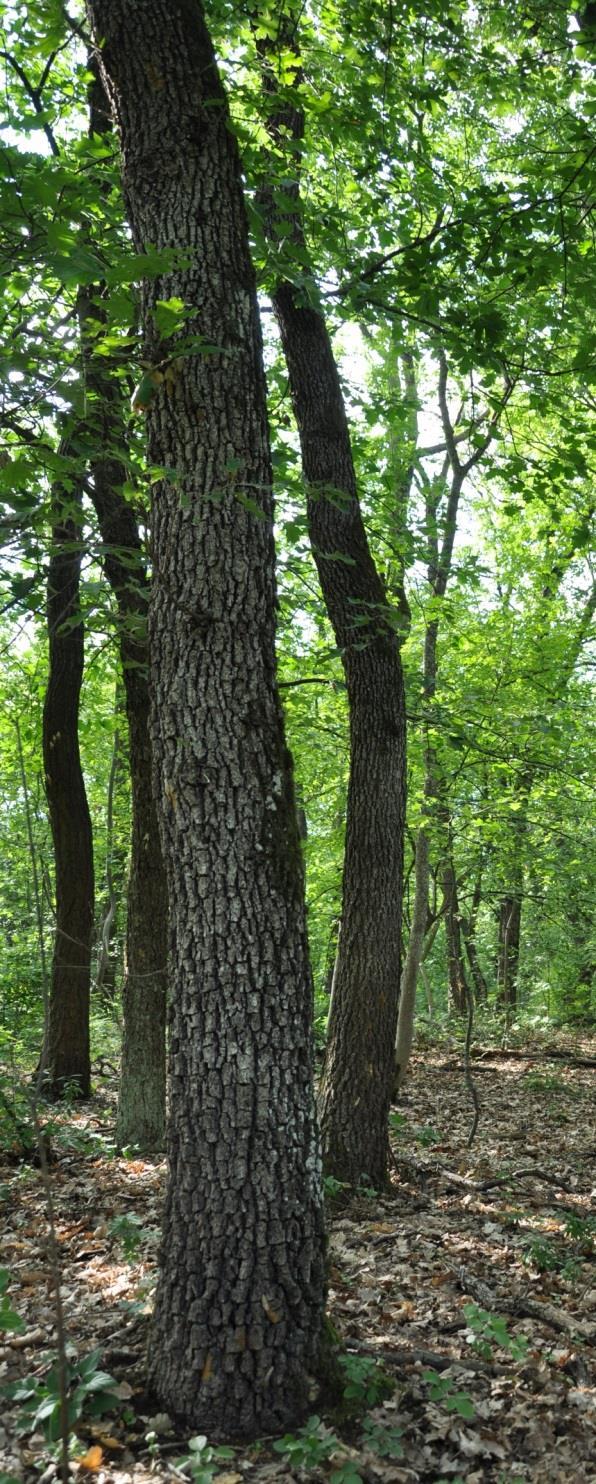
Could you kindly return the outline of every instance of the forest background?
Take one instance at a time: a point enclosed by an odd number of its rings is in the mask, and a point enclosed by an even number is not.
[[[589,629],[595,601],[590,549],[593,514],[592,186],[593,173],[591,33],[562,5],[546,40],[541,7],[484,7],[477,17],[460,6],[410,12],[325,9],[302,19],[301,54],[283,49],[277,75],[284,97],[297,89],[305,120],[300,211],[309,252],[287,239],[274,254],[265,240],[258,190],[262,175],[288,166],[266,133],[259,79],[250,56],[252,23],[223,6],[210,17],[226,72],[246,173],[265,334],[270,413],[275,437],[280,676],[302,812],[317,1032],[323,1039],[339,926],[348,758],[345,680],[309,550],[289,387],[267,296],[278,268],[324,308],[340,364],[362,509],[402,646],[408,706],[408,808],[405,879],[405,935],[413,916],[415,842],[423,817],[429,746],[442,791],[429,823],[430,895],[422,976],[422,1014],[442,1017],[465,976],[483,1007],[567,1022],[593,1014],[593,859]],[[37,1041],[55,917],[51,836],[44,797],[41,727],[47,672],[46,592],[51,539],[60,548],[60,524],[72,519],[81,566],[80,605],[62,628],[85,625],[85,665],[78,730],[93,829],[96,880],[92,980],[104,1007],[122,981],[130,823],[126,720],[119,657],[123,619],[105,576],[106,543],[89,488],[74,492],[86,451],[67,448],[69,417],[82,416],[79,331],[80,297],[100,278],[102,327],[94,348],[127,403],[140,378],[134,299],[140,270],[123,225],[113,139],[89,136],[85,44],[59,5],[5,8],[4,61],[7,113],[3,150],[3,608],[2,821],[3,1023],[32,1053]],[[143,464],[143,419],[126,419],[125,498],[144,542],[153,472]],[[434,628],[438,653],[431,695],[423,651]],[[168,331],[184,318],[184,307],[163,304]],[[437,575],[445,537],[452,548]],[[38,863],[38,906],[30,850]]]
[[[273,450],[278,599],[277,656],[305,866],[317,1044],[331,1037],[321,1101],[326,1164],[339,1178],[384,1180],[390,1047],[383,1021],[372,1112],[353,1094],[361,1075],[371,942],[397,996],[402,938],[402,1008],[419,992],[418,1019],[439,1036],[447,1023],[462,1038],[471,1008],[485,1034],[594,1024],[591,623],[596,605],[594,565],[593,135],[595,15],[592,7],[393,5],[211,8],[208,17],[239,145],[262,322]],[[164,486],[183,511],[185,492],[178,468],[146,460],[145,422],[176,390],[184,358],[221,358],[222,345],[198,333],[183,296],[159,288],[179,266],[175,249],[134,251],[122,206],[119,156],[84,16],[55,3],[4,6],[2,48],[7,111],[2,154],[2,682],[1,1042],[6,1065],[39,1070],[44,1091],[57,1098],[89,1092],[91,1058],[118,1056],[124,1019],[123,1072],[117,1127],[119,1145],[160,1148],[164,1119],[165,901],[150,772],[145,621],[151,578],[151,513]],[[250,522],[262,520],[260,493],[242,484],[234,455],[212,503],[234,498]],[[392,773],[384,790],[382,732],[390,674],[396,677]],[[351,1070],[351,1137],[342,1144],[336,1059]],[[159,356],[146,354],[141,287],[151,294]],[[322,443],[315,402],[322,387],[334,414]],[[403,1075],[412,1029],[405,1015],[396,1059]],[[163,82],[158,66],[146,83],[157,115]],[[404,782],[408,782],[403,883],[400,866]],[[343,449],[343,483],[333,460],[329,427]],[[360,902],[367,910],[364,939],[352,937]],[[382,653],[388,668],[371,681],[368,660]],[[405,679],[406,767],[399,686]],[[346,1048],[345,1005],[356,1005]]]

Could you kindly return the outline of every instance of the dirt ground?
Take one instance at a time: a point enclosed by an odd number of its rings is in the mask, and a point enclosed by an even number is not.
[[[328,1311],[358,1400],[367,1389],[372,1407],[360,1418],[324,1414],[318,1431],[319,1452],[311,1463],[273,1450],[273,1439],[234,1449],[231,1458],[201,1462],[219,1484],[267,1484],[306,1480],[344,1484],[430,1481],[556,1484],[596,1484],[596,1395],[593,1360],[596,1337],[594,1064],[595,1042],[562,1036],[525,1053],[476,1052],[472,1065],[481,1105],[480,1126],[469,1150],[471,1108],[457,1048],[418,1052],[392,1124],[393,1169],[390,1193],[330,1191],[329,1201],[330,1263]],[[133,1484],[188,1477],[183,1465],[189,1438],[176,1436],[169,1418],[152,1410],[144,1389],[143,1363],[155,1270],[164,1164],[159,1160],[116,1156],[111,1145],[115,1086],[108,1067],[93,1102],[67,1114],[51,1136],[51,1176],[66,1331],[73,1359],[100,1350],[100,1366],[118,1382],[120,1412],[78,1422],[72,1474],[104,1484]],[[0,1265],[11,1273],[7,1298],[26,1323],[24,1332],[0,1334],[0,1387],[25,1377],[42,1378],[55,1354],[55,1316],[43,1171],[8,1157],[0,1167]],[[20,1402],[4,1397],[0,1410],[0,1484],[12,1479],[50,1484],[57,1470],[42,1431],[19,1432]],[[380,1382],[370,1360],[378,1360],[388,1381]]]

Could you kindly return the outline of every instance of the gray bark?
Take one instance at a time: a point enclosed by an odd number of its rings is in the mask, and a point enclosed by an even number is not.
[[[153,529],[154,584],[149,614],[155,795],[168,883],[171,978],[169,1161],[161,1262],[150,1354],[150,1377],[160,1405],[188,1424],[220,1435],[253,1437],[294,1423],[308,1406],[308,1376],[318,1361],[324,1292],[323,1234],[319,1152],[313,1101],[312,995],[291,762],[286,750],[275,673],[275,592],[270,463],[262,354],[238,155],[201,7],[190,0],[90,0],[89,10],[122,140],[124,193],[136,249],[182,249],[185,258],[142,284],[142,311],[146,361],[170,365],[172,374],[157,389],[147,416],[149,462],[177,472],[154,486]],[[152,313],[158,301],[176,296],[190,308],[184,337],[160,343]]]

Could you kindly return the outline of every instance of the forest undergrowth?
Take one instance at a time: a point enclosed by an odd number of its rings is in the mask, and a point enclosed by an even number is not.
[[[594,1168],[594,1040],[558,1036],[523,1053],[477,1052],[472,1065],[482,1110],[478,1134],[468,1149],[471,1114],[458,1049],[447,1046],[418,1053],[392,1120],[392,1189],[382,1195],[365,1185],[356,1193],[327,1181],[330,1256],[328,1309],[345,1382],[344,1402],[331,1411],[313,1396],[312,1419],[283,1440],[264,1438],[256,1445],[218,1451],[216,1438],[190,1440],[152,1406],[144,1385],[145,1353],[157,1255],[164,1168],[162,1160],[116,1155],[113,1143],[116,1085],[112,1064],[97,1064],[93,1100],[57,1116],[52,1110],[48,1171],[6,1149],[0,1166],[0,1247],[6,1290],[0,1299],[23,1323],[0,1336],[0,1383],[4,1390],[0,1421],[0,1479],[50,1484],[59,1467],[47,1435],[54,1383],[47,1372],[56,1355],[56,1327],[44,1179],[50,1178],[68,1351],[70,1396],[78,1386],[70,1447],[72,1476],[108,1484],[142,1484],[142,1480],[194,1479],[195,1484],[287,1484],[304,1479],[342,1484],[459,1480],[589,1484],[596,1479],[596,1426],[593,1351],[596,1335]]]

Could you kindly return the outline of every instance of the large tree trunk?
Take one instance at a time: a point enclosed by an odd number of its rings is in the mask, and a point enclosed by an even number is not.
[[[67,1089],[82,1097],[90,1095],[89,1015],[91,956],[94,913],[94,880],[92,830],[79,749],[78,731],[79,705],[84,663],[84,636],[79,587],[81,560],[80,484],[68,492],[56,487],[53,492],[54,517],[48,579],[47,615],[49,644],[49,673],[43,713],[43,753],[45,782],[55,857],[56,927],[47,1017],[39,1068],[40,1084],[47,1096],[61,1097]],[[68,438],[63,439],[62,455],[73,452]]]
[[[148,412],[149,462],[177,472],[154,486],[153,535],[154,581],[150,620],[154,776],[170,906],[171,986],[169,1161],[161,1264],[150,1356],[150,1374],[160,1405],[189,1425],[219,1434],[252,1437],[294,1423],[308,1406],[308,1376],[318,1361],[324,1291],[323,1231],[319,1156],[313,1098],[312,991],[305,922],[301,853],[275,673],[275,588],[270,465],[262,352],[237,149],[201,8],[190,0],[89,0],[89,10],[121,133],[125,198],[136,248],[182,249],[183,259],[143,284],[141,309],[147,362],[169,362],[172,374],[157,387]],[[157,301],[173,297],[190,307],[183,341],[159,342],[153,317]]]
[[[133,1143],[143,1150],[163,1148],[165,1127],[165,1043],[167,943],[167,889],[153,792],[149,718],[149,685],[146,629],[149,591],[145,560],[135,514],[121,491],[126,478],[122,384],[105,356],[94,354],[93,329],[105,319],[104,291],[97,285],[80,296],[80,317],[89,418],[90,490],[100,526],[103,567],[115,597],[119,619],[119,642],[128,724],[132,830],[127,916],[126,971],[123,989],[124,1030],[116,1134],[119,1147]],[[91,134],[105,134],[111,126],[105,95],[93,56],[88,64],[95,75],[89,91]]]
[[[298,288],[282,278],[271,293],[286,359],[306,481],[309,534],[323,595],[345,671],[350,723],[350,760],[340,937],[329,1013],[327,1050],[320,1099],[324,1162],[333,1175],[353,1184],[364,1179],[380,1187],[387,1179],[388,1115],[393,1086],[393,1056],[400,976],[406,761],[405,697],[396,611],[389,612],[387,594],[370,552],[360,509],[346,410],[329,332],[321,310],[308,304],[308,251],[300,218],[298,181],[284,178],[282,185],[285,204],[278,210],[275,190],[265,186],[261,192],[268,238],[276,249],[289,230],[304,270],[304,284]],[[260,46],[271,136],[281,148],[288,133],[296,146],[303,135],[301,108],[278,102],[275,69],[267,66],[272,47],[266,42]],[[276,45],[296,47],[295,16],[285,36],[282,22]],[[288,223],[288,194],[296,207]],[[299,163],[293,150],[290,169],[297,173]]]

